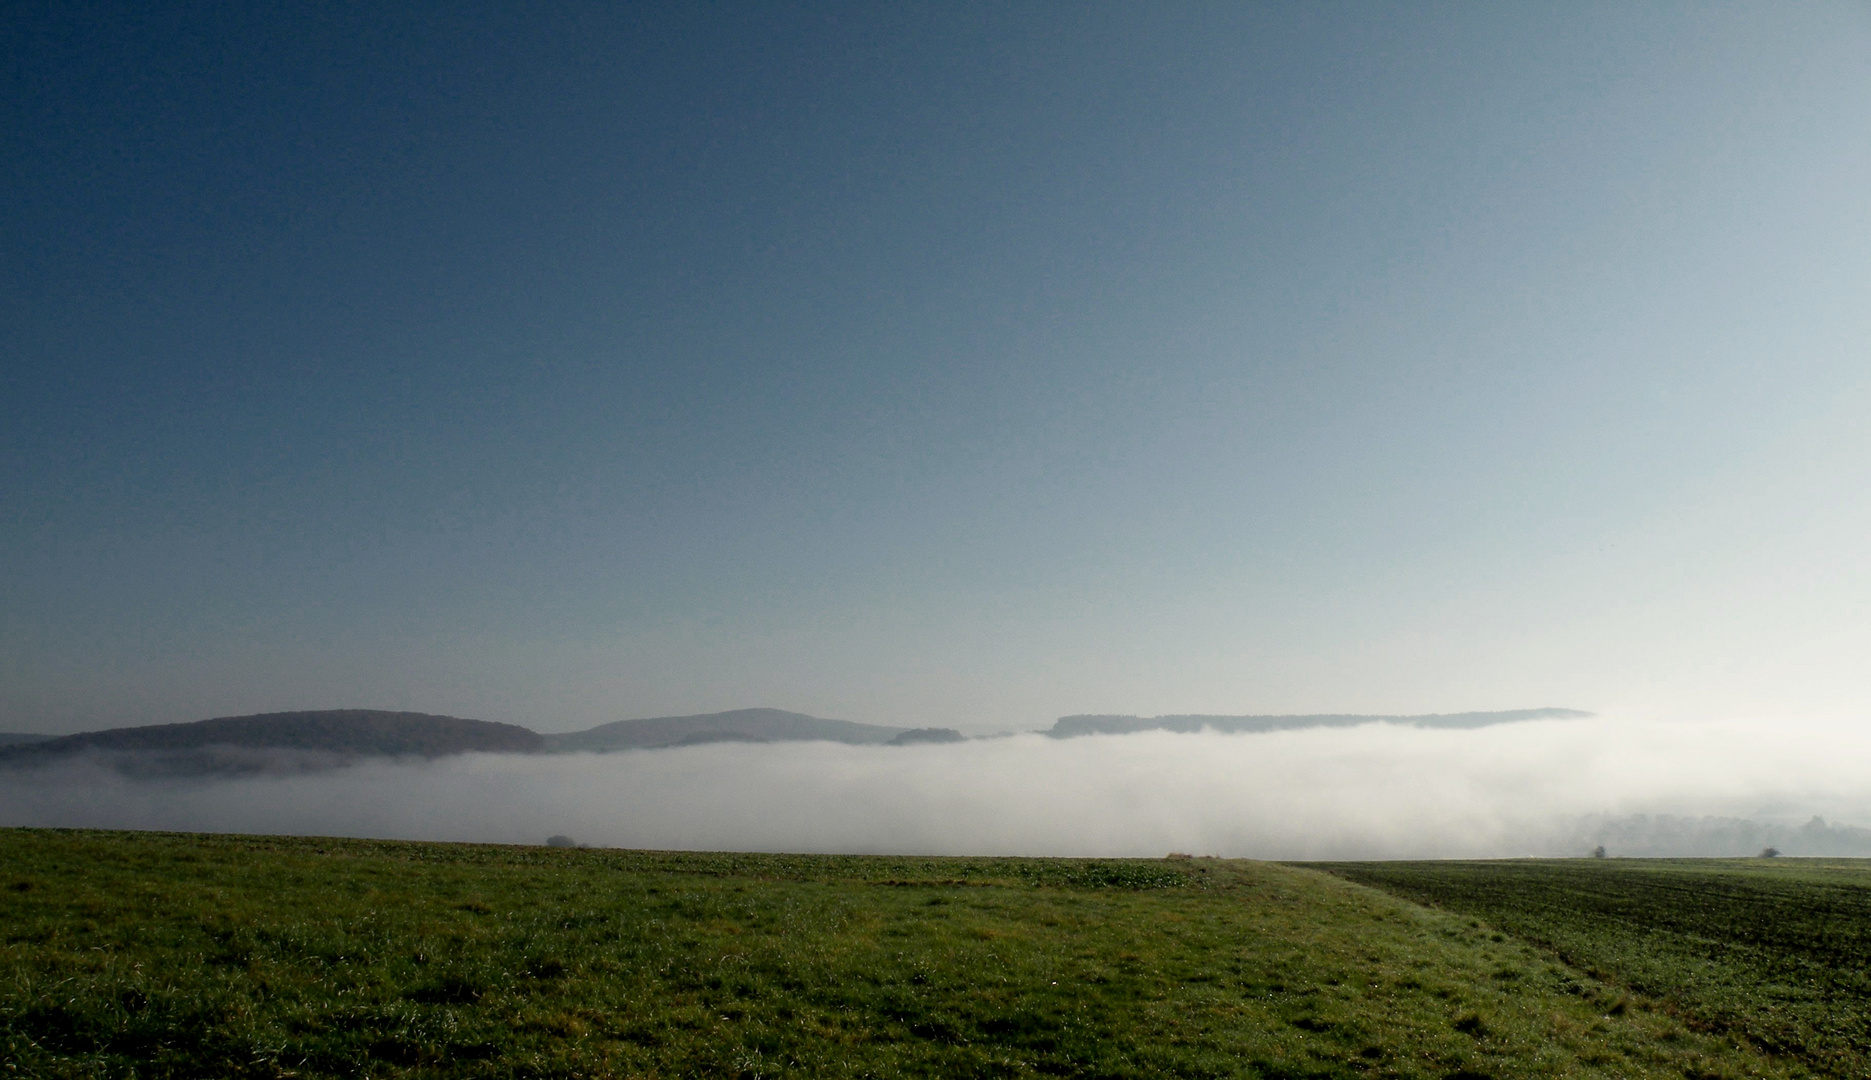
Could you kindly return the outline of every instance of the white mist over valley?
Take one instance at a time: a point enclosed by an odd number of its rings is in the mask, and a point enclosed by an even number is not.
[[[0,825],[148,829],[530,843],[561,834],[591,845],[657,849],[1157,857],[1170,851],[1268,859],[1469,858],[1584,855],[1600,844],[1617,855],[1750,855],[1771,844],[1790,854],[1871,854],[1871,763],[1871,733],[1853,722],[1810,720],[1670,722],[1608,714],[1584,719],[1537,720],[1466,729],[1379,723],[1247,733],[1148,731],[1057,740],[1041,734],[894,746],[823,742],[725,743],[609,753],[467,754],[435,760],[375,759],[318,771],[215,777],[129,777],[92,755],[0,774]]]

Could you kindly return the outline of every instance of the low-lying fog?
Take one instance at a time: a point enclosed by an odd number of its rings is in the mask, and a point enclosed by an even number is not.
[[[874,747],[821,743],[728,744],[598,755],[530,756],[473,755],[430,762],[374,762],[317,773],[216,780],[133,780],[93,763],[0,773],[0,824],[332,835],[532,843],[560,833],[593,845],[644,848],[898,853],[1158,856],[1171,851],[1266,858],[1478,857],[1583,854],[1600,842],[1613,854],[1754,854],[1765,839],[1791,853],[1871,854],[1871,832],[1799,825],[1820,814],[1836,825],[1871,825],[1871,735],[1856,723],[1777,722],[1672,723],[1605,717],[1446,731],[1383,724],[1244,735],[1148,733],[1058,740],[1032,735],[941,745]]]

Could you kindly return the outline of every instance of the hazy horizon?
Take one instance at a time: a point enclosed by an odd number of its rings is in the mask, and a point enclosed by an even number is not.
[[[940,725],[976,737],[1047,732],[1063,720],[1116,718],[1145,720],[1207,721],[1253,719],[1342,719],[1347,717],[1383,721],[1428,719],[1443,716],[1505,717],[1522,712],[1571,712],[1583,717],[1595,715],[1589,711],[1542,705],[1533,709],[1483,710],[1452,714],[1369,713],[1365,714],[1324,713],[1286,714],[1140,714],[1086,713],[1056,715],[1038,726],[1019,729],[982,730]],[[646,720],[689,719],[720,716],[742,712],[778,712],[811,719],[874,724],[869,719],[848,717],[815,717],[795,710],[759,705],[702,713],[671,716],[626,716],[601,721],[585,729],[519,724],[541,734],[572,734],[621,723]],[[172,722],[185,724],[214,719],[238,719],[257,716],[359,711],[444,716],[424,709],[375,709],[363,706],[342,706],[326,709],[284,709],[272,713],[244,714],[232,717],[201,717]],[[7,730],[4,734],[63,735],[156,725],[124,725],[119,728],[81,727],[68,732],[53,733]],[[902,725],[878,724],[874,726],[913,730]],[[458,717],[458,719],[482,720],[486,717]]]
[[[1245,734],[1151,732],[1057,740],[1034,734],[959,743],[888,747],[825,743],[732,743],[598,754],[534,755],[471,754],[429,762],[378,760],[303,774],[131,779],[84,759],[12,773],[0,787],[0,825],[127,828],[529,843],[560,833],[591,844],[632,848],[912,854],[1158,856],[1169,852],[1280,859],[1583,856],[1602,843],[1615,855],[1757,854],[1763,833],[1735,829],[1738,821],[1779,827],[1786,836],[1816,815],[1850,829],[1848,855],[1871,852],[1871,733],[1856,724],[1676,723],[1607,717],[1448,730],[1382,724]]]

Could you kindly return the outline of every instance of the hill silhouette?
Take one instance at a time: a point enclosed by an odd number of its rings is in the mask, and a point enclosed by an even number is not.
[[[543,747],[540,735],[517,725],[418,713],[371,710],[323,710],[215,718],[195,722],[102,730],[0,747],[0,764],[36,764],[85,753],[101,754],[129,771],[178,773],[267,771],[284,760],[295,770],[362,757],[389,756],[439,757],[468,752],[535,752]],[[271,756],[255,756],[254,751],[268,752]]]
[[[0,735],[0,766],[33,767],[86,755],[128,775],[174,776],[312,771],[377,757],[437,758],[464,753],[603,752],[665,748],[727,742],[824,741],[858,745],[892,745],[960,741],[966,737],[950,728],[904,728],[822,718],[772,708],[751,708],[715,713],[615,721],[582,731],[544,735],[517,725],[431,714],[362,709],[301,711],[215,718],[195,722],[112,729],[64,736]],[[1549,709],[1418,715],[1167,715],[1163,716],[1083,715],[1060,717],[1045,734],[1055,738],[1151,731],[1262,732],[1383,722],[1433,728],[1474,728],[1519,721],[1590,716],[1577,710]]]
[[[1143,717],[1131,715],[1073,715],[1059,718],[1046,734],[1059,739],[1096,734],[1125,734],[1147,731],[1196,732],[1206,730],[1230,733],[1247,733],[1325,727],[1347,727],[1376,722],[1431,728],[1475,728],[1528,720],[1588,718],[1591,714],[1559,707],[1508,711],[1410,715],[1315,714],[1233,716],[1189,714]]]
[[[900,733],[889,741],[889,745],[898,746],[932,743],[951,743],[967,741],[967,737],[955,729],[927,727],[907,730]]]
[[[437,715],[376,710],[316,710],[215,718],[196,722],[110,729],[58,737],[22,736],[10,742],[0,738],[0,766],[32,766],[89,754],[122,772],[140,775],[179,775],[264,772],[300,772],[341,765],[372,757],[441,757],[470,752],[523,753],[645,749],[725,742],[828,741],[852,744],[888,744],[906,729],[820,718],[776,709],[756,708],[718,713],[618,721],[584,731],[545,735],[517,725]]]
[[[887,744],[907,729],[821,718],[771,708],[754,708],[707,714],[625,720],[606,724],[584,731],[542,736],[546,749],[560,752],[647,749],[724,742],[828,741],[852,744]]]

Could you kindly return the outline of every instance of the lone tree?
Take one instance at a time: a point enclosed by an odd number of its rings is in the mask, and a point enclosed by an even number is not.
[[[1781,853],[1777,848],[1770,846],[1763,849],[1760,853],[1760,857],[1765,858],[1773,858],[1778,857]]]
[[[1606,849],[1603,845],[1599,845],[1592,850],[1591,857],[1597,859],[1603,859],[1607,857],[1607,853]]]

